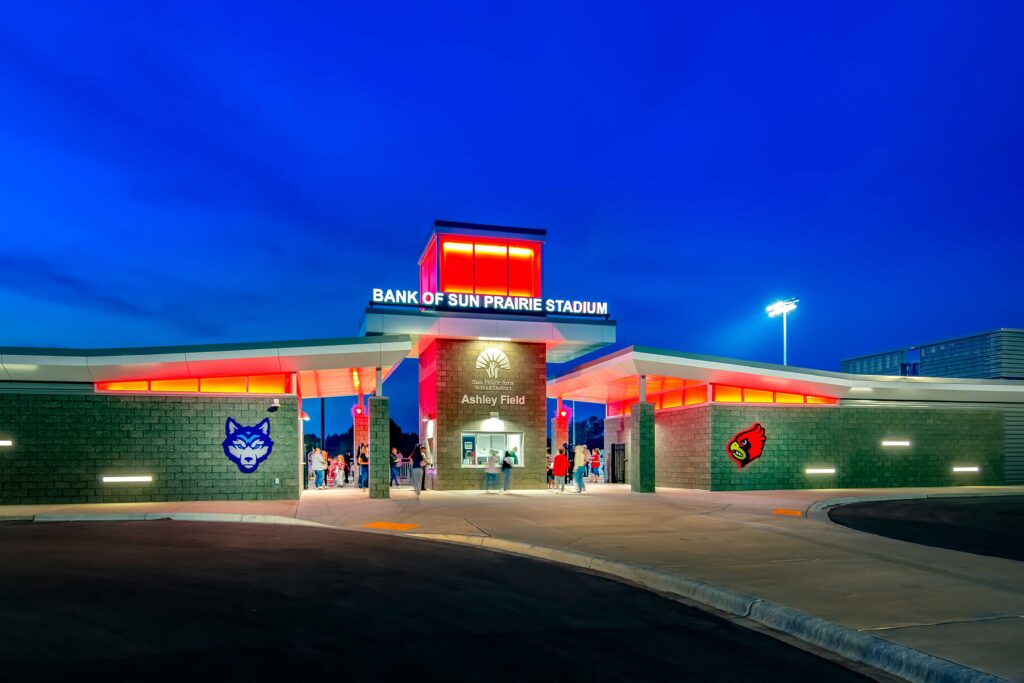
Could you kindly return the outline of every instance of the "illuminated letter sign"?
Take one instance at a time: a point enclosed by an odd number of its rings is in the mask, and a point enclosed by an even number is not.
[[[767,439],[765,429],[758,423],[754,423],[749,429],[739,432],[729,441],[726,450],[730,457],[741,469],[762,455],[764,445]]]
[[[371,303],[382,304],[408,305],[459,310],[480,310],[519,313],[542,313],[562,315],[608,316],[608,302],[555,299],[515,296],[485,295],[469,293],[437,292],[410,290],[398,290],[374,288],[372,292]]]

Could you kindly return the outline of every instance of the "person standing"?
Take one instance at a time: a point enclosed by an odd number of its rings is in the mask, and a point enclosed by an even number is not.
[[[334,485],[336,473],[337,459],[330,457],[328,452],[324,450],[324,456],[327,463],[326,472],[325,488],[329,488]]]
[[[555,487],[555,479],[552,468],[553,459],[549,450],[546,454],[546,479],[547,487],[549,490]]]
[[[552,471],[557,487],[558,493],[563,493],[566,480],[566,474],[569,468],[569,463],[564,448],[559,448],[558,453],[554,459],[552,465]]]
[[[347,472],[345,458],[340,452],[335,460],[336,460],[335,480],[335,487],[339,488],[343,487],[343,482]]]
[[[389,456],[390,477],[389,486],[393,485],[395,486],[399,485],[398,477],[399,469],[399,460],[400,456],[397,447],[392,446]]]
[[[307,489],[312,487],[312,482],[314,478],[314,473],[312,467],[313,457],[317,449],[315,448],[309,451],[306,456],[304,466],[305,486]]]
[[[567,485],[571,483],[573,474],[573,461],[571,457],[571,450],[567,442],[562,445],[568,461],[568,468],[566,472],[565,479],[565,484]]]
[[[491,450],[487,458],[485,469],[485,491],[489,493],[493,490],[498,490],[498,459],[496,450]]]
[[[581,445],[575,446],[574,463],[574,475],[577,491],[580,495],[585,489],[584,479],[585,475],[585,468],[589,458],[589,454],[585,446]]]
[[[591,453],[590,466],[591,483],[597,483],[599,480],[599,476],[601,464],[601,454],[599,448],[595,448]]]
[[[422,451],[422,446],[417,445],[412,454],[411,459],[413,487],[418,499],[422,490],[425,472],[425,458]]]
[[[514,464],[515,457],[513,453],[507,450],[501,462],[502,484],[502,493],[509,492],[511,488],[512,476],[512,471]]]
[[[347,451],[344,455],[344,463],[345,467],[344,474],[344,483],[346,484],[350,482],[350,474],[352,473],[354,461],[353,459],[353,455],[351,451]]]
[[[322,453],[319,448],[314,451],[312,463],[315,479],[315,486],[317,490],[324,488],[325,471],[327,466]]]
[[[367,446],[361,444],[359,450],[357,463],[359,467],[358,484],[358,488],[368,488],[369,462],[368,450]]]

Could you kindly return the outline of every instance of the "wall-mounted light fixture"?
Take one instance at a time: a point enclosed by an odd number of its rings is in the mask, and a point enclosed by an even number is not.
[[[13,445],[13,441],[8,439],[0,439],[0,447],[12,447]]]
[[[835,474],[836,471],[835,468],[806,468],[805,471],[806,474]]]
[[[153,477],[149,475],[133,475],[129,476],[103,476],[101,480],[105,483],[141,483],[152,482]]]
[[[954,466],[951,470],[955,473],[976,473],[980,472],[980,467],[976,466]]]
[[[487,432],[500,432],[504,431],[504,422],[499,418],[499,414],[496,412],[491,412],[489,418],[484,420],[481,425],[481,430]]]
[[[880,444],[884,447],[910,447],[912,443],[908,440],[883,440]]]
[[[273,413],[278,411],[280,408],[280,399],[276,398],[272,400],[272,404],[267,408],[267,412]]]
[[[305,411],[301,411],[300,415],[300,419],[305,422],[307,422],[311,419],[309,414]]]

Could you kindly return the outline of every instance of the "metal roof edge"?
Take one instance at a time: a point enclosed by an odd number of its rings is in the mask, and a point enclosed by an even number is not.
[[[936,384],[973,385],[1024,389],[1024,380],[929,377],[911,377],[884,375],[870,375],[819,370],[722,357],[686,353],[652,347],[631,345],[621,349],[568,369],[550,378],[548,384],[564,379],[593,367],[606,363],[624,355],[633,354],[642,354],[650,356],[660,356],[729,366],[739,371],[749,370],[754,371],[761,370],[856,383],[870,382],[897,383],[908,385],[923,385]]]
[[[137,355],[237,351],[264,349],[296,349],[321,346],[353,346],[384,343],[411,342],[410,335],[378,335],[374,336],[257,342],[145,347],[96,348],[0,347],[0,355],[67,356],[104,356]]]

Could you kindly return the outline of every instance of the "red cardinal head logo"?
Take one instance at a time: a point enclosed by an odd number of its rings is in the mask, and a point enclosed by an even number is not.
[[[755,423],[748,429],[737,433],[730,441],[727,447],[727,453],[741,469],[762,455],[767,436],[764,429],[759,423]]]

